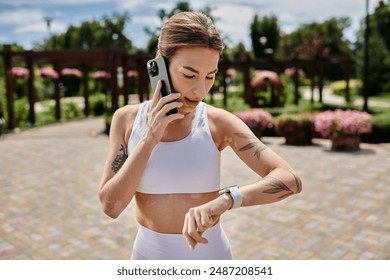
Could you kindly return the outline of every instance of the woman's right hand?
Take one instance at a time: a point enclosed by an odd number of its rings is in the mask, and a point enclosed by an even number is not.
[[[148,109],[147,120],[147,130],[145,135],[148,140],[156,144],[160,141],[164,134],[166,127],[172,122],[176,120],[182,119],[185,115],[178,113],[167,115],[169,111],[175,108],[179,108],[183,105],[181,102],[175,101],[180,97],[180,93],[172,93],[168,95],[161,98],[160,93],[162,85],[162,81],[158,81],[152,100]]]

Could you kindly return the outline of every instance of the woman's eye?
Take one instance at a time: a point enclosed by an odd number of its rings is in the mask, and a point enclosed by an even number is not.
[[[206,79],[211,80],[215,79],[214,78],[214,76],[206,76]]]
[[[185,78],[191,79],[195,77],[195,75],[189,75],[183,74]]]

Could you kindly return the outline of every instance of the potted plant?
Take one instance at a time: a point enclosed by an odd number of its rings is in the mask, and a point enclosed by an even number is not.
[[[353,110],[342,110],[338,109],[334,111],[328,110],[316,115],[314,122],[315,131],[317,131],[322,137],[331,139],[332,143],[332,150],[356,150],[360,148],[361,139],[361,135],[369,133],[372,131],[372,116],[366,112],[364,112]]]
[[[260,139],[263,133],[266,128],[272,127],[272,115],[268,112],[259,108],[256,108],[239,112],[235,113],[252,131],[256,136]]]
[[[314,129],[314,115],[311,113],[303,113],[299,114],[283,114],[277,117],[274,123],[275,130],[277,134],[283,136],[285,139],[285,144],[292,145],[308,145],[312,144],[312,141]]]

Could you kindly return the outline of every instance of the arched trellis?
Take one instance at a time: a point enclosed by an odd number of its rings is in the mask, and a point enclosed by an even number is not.
[[[103,68],[110,72],[109,85],[111,96],[111,110],[114,111],[118,108],[120,94],[123,94],[125,104],[128,104],[128,95],[125,89],[129,89],[129,79],[124,78],[122,89],[118,85],[118,69],[120,66],[125,74],[129,70],[135,70],[139,72],[138,81],[138,93],[141,103],[145,97],[148,98],[149,88],[149,81],[145,70],[147,57],[141,53],[134,55],[130,55],[123,49],[80,50],[44,51],[12,51],[10,45],[5,45],[1,54],[4,60],[6,93],[8,120],[8,128],[12,129],[16,127],[16,122],[14,109],[13,84],[13,76],[11,72],[13,63],[17,61],[24,61],[27,68],[30,74],[27,81],[27,89],[29,104],[29,121],[33,126],[35,123],[35,110],[34,105],[36,101],[36,94],[34,86],[34,65],[45,64],[51,64],[54,70],[58,73],[65,67],[75,67],[81,70],[82,76],[82,85],[84,101],[84,113],[87,117],[90,113],[89,103],[88,72],[93,68]],[[56,119],[61,119],[60,102],[60,83],[58,79],[53,79]]]

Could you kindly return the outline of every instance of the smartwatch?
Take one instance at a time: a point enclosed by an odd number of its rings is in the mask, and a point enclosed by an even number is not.
[[[232,209],[240,207],[242,203],[242,196],[237,185],[232,185],[234,186],[227,187],[219,191],[219,194],[222,195],[226,193],[230,195],[233,201],[233,204],[231,208],[229,209]]]

